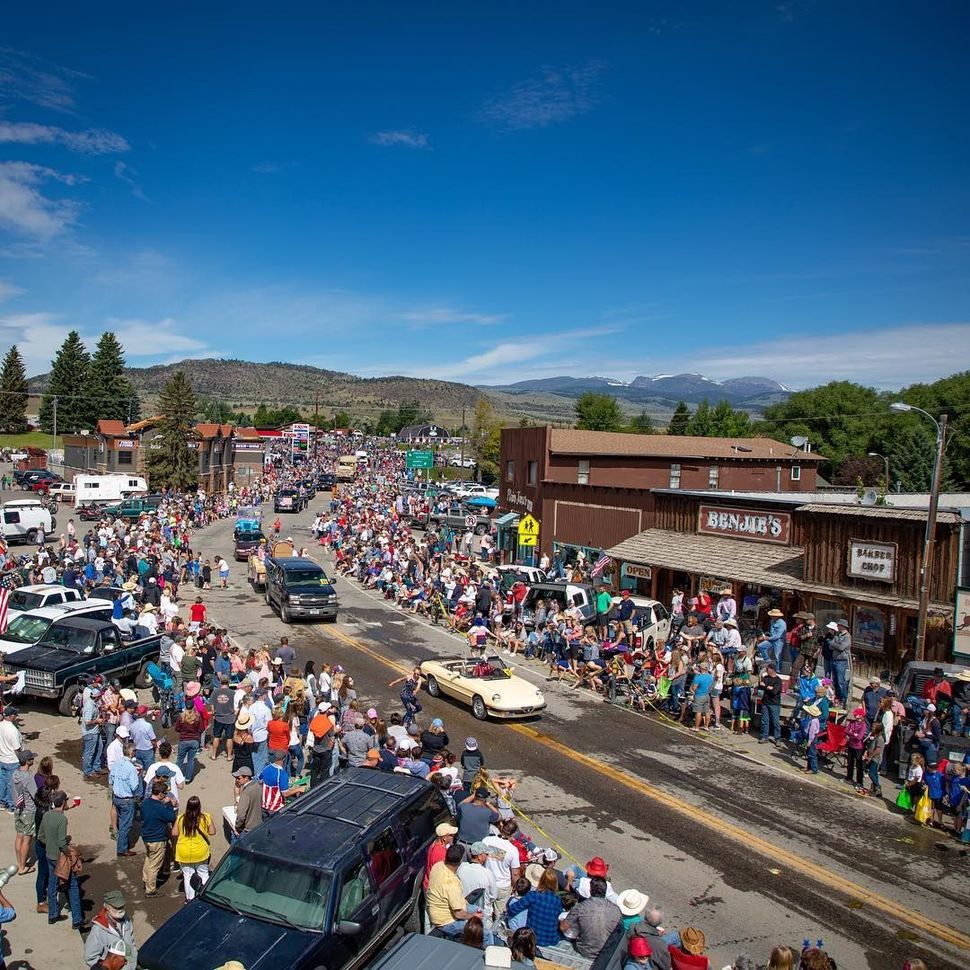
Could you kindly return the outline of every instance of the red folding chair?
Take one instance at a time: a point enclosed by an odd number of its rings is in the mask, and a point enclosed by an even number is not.
[[[846,754],[847,740],[847,730],[845,725],[832,722],[827,725],[826,738],[817,744],[817,751],[826,758],[834,760],[845,768],[847,760]]]

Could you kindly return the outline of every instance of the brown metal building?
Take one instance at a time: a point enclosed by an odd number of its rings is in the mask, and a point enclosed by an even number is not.
[[[544,427],[503,429],[501,434],[499,544],[507,558],[527,559],[533,549],[517,548],[516,527],[518,517],[528,513],[541,522],[537,553],[559,553],[568,561],[580,553],[594,560],[605,549],[654,525],[654,488],[668,488],[795,492],[810,492],[815,489],[817,466],[822,457],[767,438],[736,439],[608,433]]]

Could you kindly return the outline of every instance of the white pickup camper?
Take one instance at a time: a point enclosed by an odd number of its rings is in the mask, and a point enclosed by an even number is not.
[[[147,494],[148,488],[146,481],[143,477],[125,474],[91,475],[77,474],[74,479],[75,491],[75,505],[80,506],[95,503],[117,502],[131,496]]]

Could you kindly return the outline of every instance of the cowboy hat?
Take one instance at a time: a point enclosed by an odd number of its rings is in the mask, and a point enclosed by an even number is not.
[[[838,625],[833,621],[831,621],[826,624],[826,629],[834,632],[838,632]]]
[[[130,701],[137,702],[137,694],[132,688],[121,688],[120,692],[120,696],[123,701]]]
[[[803,712],[811,716],[820,716],[821,712],[820,708],[816,705],[812,704],[808,704],[803,707]]]
[[[149,603],[142,608],[142,612],[156,612],[157,608],[153,604]]]
[[[192,698],[198,695],[201,689],[201,684],[196,681],[191,681],[185,684],[185,694],[187,698]]]
[[[724,626],[728,626],[737,629],[738,625],[735,619],[731,618],[727,618],[723,623]]]
[[[586,863],[585,870],[588,876],[593,877],[601,877],[605,878],[608,872],[609,866],[601,857],[594,857]]]
[[[774,608],[769,610],[767,614],[768,616],[777,617],[783,617],[784,615],[780,609]]]
[[[706,941],[704,932],[694,927],[688,927],[681,931],[681,948],[687,953],[691,955],[697,956],[701,955],[706,947]]]
[[[618,898],[618,904],[622,914],[627,917],[639,915],[645,907],[649,901],[649,896],[634,889],[629,889],[622,892]]]
[[[138,583],[134,580],[128,580],[122,584],[122,589],[130,592],[136,590]]]
[[[730,587],[725,587],[720,590],[720,595],[725,596],[729,596],[733,594],[733,589]]]
[[[841,618],[836,621],[838,627],[843,627],[848,628],[849,626],[848,620],[844,618]]]
[[[247,729],[253,722],[253,716],[247,712],[243,711],[237,717],[235,724],[235,728],[241,731]]]
[[[967,682],[970,681],[970,669],[963,669],[956,675],[956,679]]]
[[[525,877],[529,882],[533,889],[537,888],[544,872],[546,871],[544,866],[538,863],[530,863],[525,870]]]

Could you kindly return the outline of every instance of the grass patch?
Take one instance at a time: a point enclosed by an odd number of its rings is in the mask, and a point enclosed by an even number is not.
[[[31,446],[47,449],[51,449],[51,435],[41,431],[35,431],[18,435],[0,434],[0,447],[16,449]],[[63,448],[63,438],[58,435],[54,447]]]

